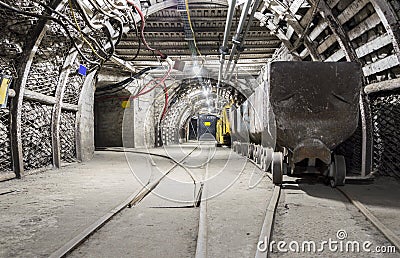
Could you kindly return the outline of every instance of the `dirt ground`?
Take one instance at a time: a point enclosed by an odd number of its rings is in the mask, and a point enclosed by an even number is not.
[[[205,149],[197,150],[184,163],[190,168],[191,174],[179,167],[157,186],[155,193],[148,196],[134,208],[124,210],[70,255],[76,257],[193,257],[195,253],[200,209],[192,206],[206,172],[209,176],[207,194],[210,198],[207,202],[207,247],[208,257],[254,257],[259,235],[273,187],[269,179],[243,157],[222,147],[205,153]],[[153,182],[175,163],[159,157],[149,158],[140,154],[109,151],[96,152],[92,161],[70,165],[59,170],[51,170],[28,176],[20,180],[12,180],[0,183],[0,257],[47,257],[95,221],[139,190],[148,182]],[[273,241],[316,241],[336,239],[338,230],[345,230],[349,241],[370,241],[375,246],[391,245],[374,226],[339,192],[314,180],[296,180],[299,178],[286,178],[277,213]],[[400,195],[400,184],[391,178],[379,178],[371,184],[348,184],[343,188],[361,202],[387,226],[400,235],[400,203],[398,199]],[[271,257],[399,257],[399,254],[325,252],[319,253],[282,253],[275,250]],[[159,154],[168,154],[179,160],[189,153],[190,148],[152,149]],[[213,159],[205,168],[204,163],[211,154]]]

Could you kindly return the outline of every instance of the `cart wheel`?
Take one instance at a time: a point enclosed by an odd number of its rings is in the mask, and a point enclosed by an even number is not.
[[[283,175],[287,175],[290,173],[288,172],[289,168],[287,163],[283,163]]]
[[[281,152],[274,152],[272,155],[272,163],[271,170],[272,174],[273,182],[275,185],[279,185],[282,184],[283,178],[283,156]]]
[[[243,156],[247,157],[248,156],[248,152],[249,146],[246,142],[243,146],[242,155]]]
[[[292,167],[289,167],[291,166],[287,163],[283,163],[283,173],[284,175],[293,176],[293,172]]]
[[[265,148],[264,150],[263,167],[265,172],[266,172],[270,169],[273,157],[273,153],[274,153],[273,149],[269,148]]]
[[[260,162],[260,148],[259,146],[255,146],[254,156],[254,160],[258,165]]]
[[[336,155],[334,156],[334,160],[332,163],[330,168],[332,173],[332,178],[330,179],[330,183],[331,187],[342,186],[345,184],[346,170],[346,165],[344,156],[340,155]]]
[[[250,144],[248,150],[248,158],[253,160],[254,154],[254,145],[252,144]]]
[[[266,158],[264,150],[260,156],[260,163],[262,170],[266,171],[266,167],[265,169],[266,163]]]

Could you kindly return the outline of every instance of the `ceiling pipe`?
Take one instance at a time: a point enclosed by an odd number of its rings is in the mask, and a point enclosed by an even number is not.
[[[227,74],[230,68],[234,55],[235,56],[238,46],[242,43],[240,42],[241,38],[240,39],[241,35],[244,25],[245,21],[249,11],[252,1],[248,0],[243,8],[239,22],[236,32],[232,40],[233,45],[232,48],[227,66],[224,77],[225,79],[227,76]]]
[[[231,28],[234,11],[236,3],[236,0],[231,0],[228,11],[227,16],[223,41],[223,43],[219,50],[221,54],[220,59],[220,67],[219,71],[218,84],[217,86],[219,86],[222,79],[222,75],[224,63],[225,61],[225,57],[228,53],[229,49],[228,48],[228,39]]]
[[[255,13],[257,10],[261,2],[261,0],[255,0],[255,2],[253,6],[252,11],[250,15],[248,24],[247,25],[244,33],[240,43],[240,47],[237,49],[239,50],[235,58],[234,64],[228,77],[227,80],[228,81],[230,80],[232,76],[238,61],[240,57],[241,53],[244,48],[245,43],[245,39],[248,32],[249,31],[254,18]],[[228,68],[227,71],[228,73]]]
[[[225,57],[228,53],[229,49],[228,48],[228,39],[230,32],[234,13],[236,2],[236,0],[231,0],[230,3],[227,15],[224,34],[223,43],[219,50],[221,54],[220,59],[220,64],[218,77],[217,88],[217,103],[219,99],[219,87],[222,79],[223,69],[225,61]]]

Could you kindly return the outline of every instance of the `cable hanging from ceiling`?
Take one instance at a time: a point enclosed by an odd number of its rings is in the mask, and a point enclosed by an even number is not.
[[[124,32],[124,24],[132,27],[132,24],[136,25],[133,16],[132,11],[127,5],[123,8],[116,9],[112,7],[110,12],[92,0],[83,3],[78,0],[68,0],[68,4],[69,8],[64,9],[69,12],[70,17],[55,9],[37,0],[31,0],[32,3],[41,6],[46,10],[41,13],[23,10],[2,1],[0,1],[0,7],[1,7],[13,12],[38,19],[47,20],[54,22],[61,26],[69,40],[82,58],[87,63],[94,66],[93,68],[100,67],[103,63],[111,58],[115,53],[115,47],[121,39]],[[88,55],[83,49],[86,44],[93,56]],[[107,38],[106,43],[101,39],[102,35]],[[89,18],[88,9],[92,12],[93,16]],[[81,18],[79,21],[76,13],[79,13]],[[111,6],[111,2],[107,0],[107,4]],[[115,24],[119,29],[114,29]],[[97,20],[97,24],[93,23]],[[80,25],[81,22],[84,26]]]
[[[144,33],[144,29],[146,24],[145,17],[139,6],[137,6],[133,0],[126,0],[128,4],[132,5],[133,7],[139,15],[141,20],[141,28],[140,33],[141,39],[143,43],[147,49],[158,54],[162,59],[166,59],[167,57],[168,56],[159,50],[151,47],[150,47],[147,42]]]

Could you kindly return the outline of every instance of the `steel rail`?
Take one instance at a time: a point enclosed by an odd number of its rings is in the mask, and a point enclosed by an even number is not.
[[[380,221],[376,216],[372,214],[370,210],[364,205],[359,201],[354,198],[347,192],[341,187],[340,188],[336,188],[339,192],[345,196],[366,218],[395,246],[397,250],[400,250],[400,237],[397,235]]]
[[[164,174],[162,178],[158,180],[157,184],[152,184],[150,188],[145,186],[141,190],[136,191],[131,195],[124,201],[113,209],[108,212],[89,226],[76,236],[62,246],[54,252],[48,257],[53,258],[65,257],[88,239],[92,235],[98,230],[108,223],[113,217],[128,207],[131,207],[138,203],[153,190],[164,177],[173,170],[180,165],[180,163],[190,156],[199,146],[198,144],[194,149],[187,154],[183,159],[176,163]],[[159,156],[163,156],[160,154],[156,154],[143,152],[143,154],[147,154]]]

